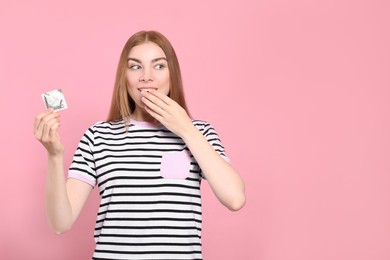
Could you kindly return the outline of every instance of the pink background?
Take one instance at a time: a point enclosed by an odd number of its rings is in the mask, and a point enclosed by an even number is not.
[[[89,259],[93,250],[93,231],[99,195],[95,190],[72,231],[60,236],[54,235],[48,228],[44,206],[44,189],[47,154],[32,134],[33,117],[44,108],[40,93],[62,87],[70,108],[62,112],[61,135],[66,148],[66,163],[68,167],[81,134],[92,124],[107,117],[116,68],[121,49],[130,35],[141,29],[157,29],[169,38],[176,49],[181,65],[189,107],[194,117],[211,122],[220,134],[231,160],[246,182],[247,205],[242,211],[232,213],[219,204],[205,182],[203,186],[204,221],[203,238],[205,260],[219,259],[230,260],[305,260],[346,259],[389,260],[390,256],[390,12],[389,1],[306,0],[186,1],[76,1],[4,1],[0,2],[0,106],[2,126],[0,143],[2,147],[1,167],[0,259]]]

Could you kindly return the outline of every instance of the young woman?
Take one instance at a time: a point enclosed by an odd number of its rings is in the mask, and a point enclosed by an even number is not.
[[[58,133],[59,123],[59,114],[49,109],[36,116],[34,127],[35,137],[41,142],[48,152],[48,171],[46,189],[46,206],[49,222],[54,231],[59,234],[69,229],[77,218],[92,189],[97,185],[101,196],[101,200],[96,222],[95,235],[96,247],[92,259],[202,259],[201,242],[201,208],[200,183],[202,178],[207,180],[214,193],[221,203],[231,210],[239,210],[245,203],[244,184],[240,176],[230,164],[219,138],[212,126],[208,122],[190,119],[185,102],[179,65],[175,52],[169,41],[161,34],[155,31],[142,31],[133,35],[127,42],[120,57],[108,121],[96,123],[85,132],[75,153],[73,161],[68,172],[68,178],[65,178],[63,161],[64,149]]]

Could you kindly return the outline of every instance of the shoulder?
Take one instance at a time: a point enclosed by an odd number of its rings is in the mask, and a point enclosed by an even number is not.
[[[86,135],[92,138],[93,137],[97,135],[113,134],[117,133],[121,133],[125,131],[125,125],[124,121],[111,122],[103,121],[98,121],[92,125],[86,130],[84,135]]]
[[[111,131],[120,130],[124,130],[126,126],[125,127],[125,123],[122,119],[121,121],[110,122],[104,121],[99,121],[92,125],[89,129],[94,132],[106,132],[105,130]]]
[[[215,132],[215,130],[213,126],[208,122],[204,120],[192,120],[194,126],[200,130],[198,131],[200,131],[205,134],[206,133],[211,132],[209,131]]]
[[[193,120],[192,121],[193,125],[199,129],[200,130],[201,130],[211,125],[206,121],[204,120],[195,119]]]

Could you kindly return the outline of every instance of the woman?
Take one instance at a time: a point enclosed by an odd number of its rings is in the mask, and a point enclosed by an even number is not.
[[[127,42],[120,57],[109,116],[107,122],[98,122],[87,130],[81,140],[68,173],[68,178],[65,178],[63,161],[64,149],[58,133],[59,121],[59,114],[49,109],[36,116],[34,128],[35,137],[44,145],[48,153],[48,171],[46,189],[46,207],[50,225],[56,233],[62,233],[70,228],[78,216],[92,189],[98,184],[101,200],[96,222],[95,235],[96,247],[92,259],[202,259],[201,244],[201,216],[200,183],[202,178],[207,179],[214,193],[221,203],[231,210],[239,210],[245,203],[244,184],[239,175],[230,164],[219,138],[212,126],[205,121],[191,120],[185,102],[179,65],[174,49],[163,35],[155,31],[142,31],[133,35]]]

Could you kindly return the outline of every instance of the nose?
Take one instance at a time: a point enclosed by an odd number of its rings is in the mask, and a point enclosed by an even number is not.
[[[142,70],[142,73],[139,80],[142,82],[148,82],[153,81],[154,77],[153,79],[153,74],[151,70],[151,69],[146,68]]]

